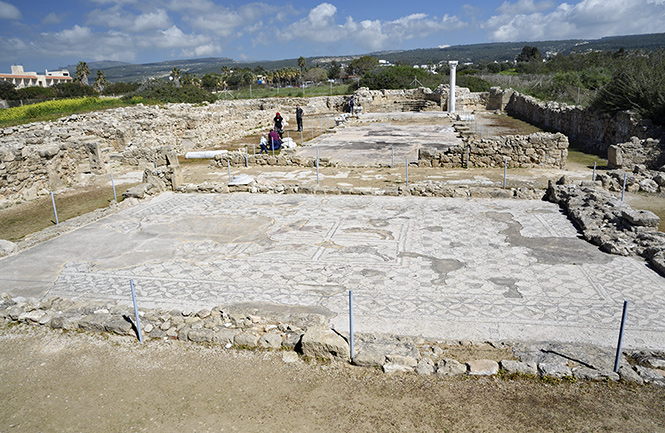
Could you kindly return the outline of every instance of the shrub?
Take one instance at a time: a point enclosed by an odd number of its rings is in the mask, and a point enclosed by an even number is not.
[[[18,94],[12,83],[7,81],[0,81],[0,99],[9,100],[14,100],[19,99]]]
[[[56,90],[52,87],[41,87],[31,86],[33,87],[28,87],[17,90],[18,95],[18,99],[24,99],[22,100],[33,99],[41,99],[45,100],[48,99],[52,99],[56,97]]]
[[[88,96],[95,96],[99,93],[91,86],[82,84],[78,82],[71,82],[69,83],[61,83],[57,84],[52,87],[56,93],[56,97],[61,98],[78,98]]]
[[[152,81],[141,86],[135,91],[123,96],[123,100],[129,101],[136,97],[139,97],[164,103],[201,103],[205,101],[211,102],[215,101],[216,97],[206,90],[193,85],[184,85],[180,87],[176,87],[173,83],[169,83],[160,81]]]
[[[633,63],[616,72],[610,82],[600,90],[592,103],[592,107],[604,112],[611,114],[624,110],[630,110],[645,118],[651,119],[656,124],[665,125],[665,49],[646,56],[637,56]]]
[[[140,87],[139,83],[115,82],[117,83],[108,83],[102,91],[102,95],[123,95],[135,91]]]

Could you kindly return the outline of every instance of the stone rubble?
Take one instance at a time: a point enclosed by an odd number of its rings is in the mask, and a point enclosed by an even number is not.
[[[490,359],[460,360],[450,358],[447,352],[456,346],[473,350],[475,346],[473,342],[428,342],[421,338],[390,335],[359,334],[354,336],[356,351],[351,361],[355,366],[380,368],[387,373],[408,373],[445,376],[502,374],[590,380],[622,380],[665,387],[665,352],[651,351],[624,352],[618,375],[608,367],[613,360],[613,350],[583,345],[550,343],[522,342],[509,345],[503,342],[490,342],[478,347],[503,348],[513,354],[514,359],[504,359],[499,362]],[[265,316],[258,316],[255,311],[242,311],[231,308],[216,307],[195,312],[190,311],[147,309],[139,310],[144,339],[174,339],[196,343],[221,345],[227,348],[240,348],[274,350],[287,350],[282,357],[284,362],[291,363],[306,359],[348,362],[350,358],[349,337],[326,326],[327,318],[318,314],[287,314],[269,313]],[[11,296],[5,293],[0,296],[0,324],[5,326],[15,323],[72,331],[107,333],[124,336],[137,336],[133,308],[112,302],[77,301],[53,297],[41,301]]]
[[[581,231],[585,239],[607,253],[626,256],[633,255],[644,257],[656,271],[665,276],[665,233],[658,230],[660,220],[658,216],[649,211],[635,210],[616,197],[598,188],[598,184],[592,182],[575,185],[568,182],[563,176],[556,184],[551,184],[547,190],[546,199],[555,203],[559,204]]]

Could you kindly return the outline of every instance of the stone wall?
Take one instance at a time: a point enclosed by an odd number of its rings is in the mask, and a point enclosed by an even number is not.
[[[445,84],[438,87],[433,91],[425,87],[411,89],[389,90],[370,90],[364,87],[357,90],[354,94],[356,105],[362,107],[362,112],[438,111],[448,110],[449,94],[449,85]],[[456,111],[472,111],[485,108],[489,94],[485,93],[472,93],[468,88],[456,87]],[[344,107],[348,110],[348,104]]]
[[[654,126],[649,119],[639,120],[629,112],[620,112],[613,116],[607,115],[579,107],[555,102],[542,102],[530,96],[523,95],[511,89],[502,91],[498,88],[492,88],[488,101],[488,109],[504,109],[510,114],[547,129],[552,130],[566,134],[570,139],[580,143],[589,151],[605,153],[610,145],[627,142],[633,137],[641,139],[663,136],[663,130]]]
[[[344,105],[344,96],[309,98],[276,98],[249,100],[223,101],[208,105],[172,104],[157,106],[135,106],[70,116],[51,122],[39,122],[0,129],[0,206],[9,201],[32,199],[42,194],[78,183],[90,175],[107,173],[111,165],[123,163],[143,169],[153,167],[160,154],[156,149],[167,146],[182,154],[191,149],[210,149],[225,143],[270,127],[276,110],[281,112],[287,121],[295,122],[295,104],[303,105],[306,115],[335,112]]]
[[[614,144],[608,147],[608,166],[611,168],[621,168],[631,170],[640,165],[643,165],[650,169],[658,169],[665,165],[665,139],[655,139],[651,138],[643,139],[632,137],[629,142]]]
[[[566,136],[560,133],[536,133],[531,135],[521,136],[508,136],[485,139],[474,139],[468,142],[468,159],[469,167],[502,167],[507,157],[509,168],[518,168],[548,167],[565,168],[568,151],[568,140]],[[418,165],[428,167],[461,167],[466,166],[467,158],[467,146],[455,146],[442,151],[434,149],[420,149],[419,154]]]

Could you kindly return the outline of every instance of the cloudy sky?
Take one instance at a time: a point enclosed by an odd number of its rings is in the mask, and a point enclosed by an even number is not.
[[[289,2],[285,1],[153,0],[0,0],[0,72],[8,72],[11,64],[22,64],[26,70],[41,71],[83,61],[113,60],[136,63],[156,62],[173,59],[207,57],[228,57],[238,60],[271,60],[310,56],[358,54],[382,50],[421,48],[486,42],[527,41],[586,38],[593,39],[606,36],[665,32],[665,0],[529,0],[476,0],[462,1],[440,0],[406,1],[342,0]]]

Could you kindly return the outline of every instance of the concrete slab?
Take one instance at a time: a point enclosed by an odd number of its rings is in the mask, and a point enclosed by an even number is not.
[[[407,197],[164,193],[160,196],[9,257],[0,260],[0,291],[27,297],[59,296],[73,298],[131,302],[129,279],[135,280],[140,306],[195,309],[244,303],[296,306],[329,311],[338,330],[348,329],[348,289],[354,289],[357,332],[384,332],[452,340],[543,340],[586,343],[608,346],[616,345],[623,299],[631,300],[624,346],[629,347],[665,348],[665,280],[637,259],[607,255],[580,239],[576,230],[554,204],[538,201],[454,199]]]

